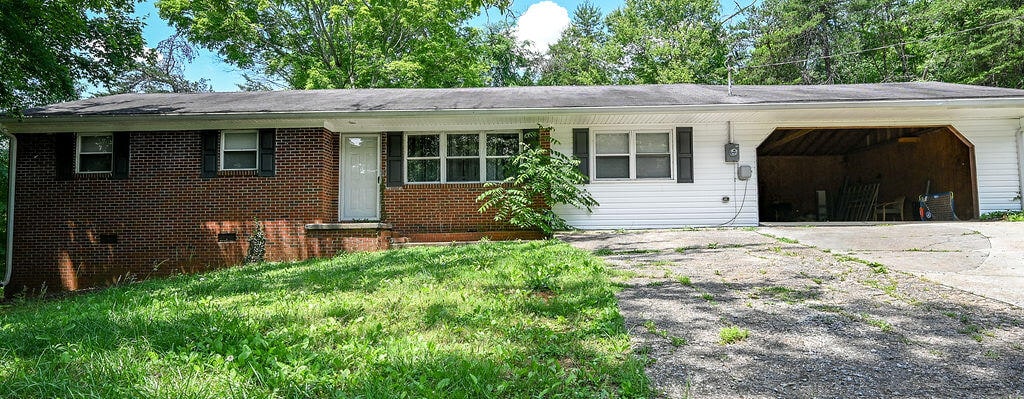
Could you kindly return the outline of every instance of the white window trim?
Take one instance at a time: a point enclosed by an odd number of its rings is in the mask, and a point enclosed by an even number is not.
[[[76,140],[76,153],[75,157],[76,173],[100,174],[113,172],[113,166],[114,162],[113,155],[113,148],[108,152],[82,152],[81,146],[83,137],[109,136],[113,143],[113,133],[78,133]],[[81,171],[81,155],[101,155],[107,153],[110,157],[110,170],[100,171]]]
[[[222,130],[220,138],[220,153],[219,166],[218,170],[223,171],[253,171],[258,170],[260,164],[259,161],[259,153],[260,137],[259,130],[251,129],[247,129],[245,130]],[[225,168],[225,152],[254,152],[256,155],[256,167],[252,168]],[[226,150],[226,144],[225,135],[230,134],[243,134],[241,133],[256,134],[256,147],[252,149],[238,149]]]
[[[516,130],[493,130],[491,131],[446,131],[424,132],[408,132],[403,135],[403,166],[404,184],[477,184],[491,182],[500,182],[500,180],[487,180],[486,165],[488,159],[507,159],[513,156],[486,156],[486,136],[492,134],[517,134],[519,143],[523,143],[523,132]],[[480,177],[478,181],[447,181],[447,159],[479,159]],[[449,134],[455,135],[475,134],[479,135],[477,156],[447,156],[447,143]],[[439,180],[423,182],[417,181],[409,181],[408,164],[409,160],[439,160]],[[439,135],[439,155],[435,157],[409,157],[409,136],[421,136],[424,135]]]
[[[673,128],[663,129],[591,129],[589,136],[589,150],[590,176],[591,182],[667,182],[676,180],[677,168],[676,134]],[[636,134],[652,133],[669,134],[670,177],[650,178],[638,178],[636,172],[636,161],[637,157],[636,146]],[[629,178],[597,178],[597,134],[622,134],[628,132],[628,139],[629,151],[628,155],[629,165]],[[602,154],[599,156],[623,156],[628,154]],[[650,155],[664,155],[654,153]]]

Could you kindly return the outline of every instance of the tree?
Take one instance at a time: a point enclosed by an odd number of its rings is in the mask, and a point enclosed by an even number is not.
[[[138,63],[136,69],[125,74],[112,83],[110,88],[104,95],[138,92],[148,93],[171,92],[175,93],[204,92],[212,91],[208,79],[201,79],[197,81],[191,81],[184,77],[184,71],[183,64],[191,62],[195,59],[195,48],[180,35],[176,33],[169,38],[161,41],[155,49],[148,52],[146,58]]]
[[[473,45],[475,30],[462,26],[484,6],[496,6],[505,11],[509,0],[269,0],[257,2],[225,2],[221,0],[159,0],[156,4],[161,16],[186,35],[189,40],[216,51],[230,64],[276,78],[289,87],[302,89],[355,87],[454,87],[483,85],[487,67]],[[266,85],[249,85],[259,89]]]
[[[610,56],[619,67],[618,75],[614,80],[620,84],[669,83],[725,83],[726,77],[725,61],[728,50],[724,40],[726,32],[718,21],[719,7],[717,0],[627,0],[623,8],[614,11],[607,17],[611,49]]]
[[[0,113],[17,115],[26,107],[78,99],[83,89],[83,82],[104,87],[136,65],[136,59],[143,56],[144,45],[140,21],[132,16],[135,1],[131,0],[58,0],[52,1],[0,0]]]
[[[506,21],[485,26],[484,40],[479,45],[479,53],[483,55],[485,64],[489,68],[484,80],[488,86],[500,87],[505,86],[523,86],[534,85],[538,72],[538,64],[539,54],[531,49],[528,42],[519,42],[512,33],[513,25]]]
[[[515,226],[528,229],[539,229],[550,237],[555,231],[571,229],[568,223],[550,208],[556,205],[567,205],[590,211],[599,204],[584,186],[587,178],[578,171],[579,160],[571,156],[538,146],[531,146],[521,142],[519,152],[508,159],[512,173],[500,183],[487,182],[484,187],[488,189],[477,197],[476,201],[482,203],[479,208],[480,214],[495,209],[495,221],[506,221]],[[553,128],[540,126],[538,131],[528,133],[539,142],[539,131],[544,130],[551,132]],[[549,138],[549,143],[555,145],[559,141]]]
[[[920,68],[921,79],[1016,88],[1024,88],[1024,5],[1020,1],[1006,0],[994,0],[955,2],[921,0],[920,14],[925,22],[917,25],[917,37],[926,38],[919,46],[924,60]]]
[[[766,0],[762,5],[753,9],[745,22],[740,24],[751,49],[746,65],[747,67],[740,76],[742,82],[760,84],[822,84],[841,83],[840,72],[836,65],[836,54],[849,50],[844,36],[847,26],[842,18],[845,14],[845,3],[826,0]]]
[[[612,69],[607,59],[607,50],[608,36],[600,9],[588,1],[578,5],[574,11],[570,25],[562,34],[559,40],[550,46],[547,59],[544,63],[539,85],[604,85],[612,83]]]
[[[820,84],[894,82],[914,80],[921,58],[916,51],[913,25],[920,23],[930,23],[920,18],[915,18],[917,6],[914,0],[851,0],[839,2],[824,0],[768,0],[750,12],[746,20],[738,25],[739,36],[749,40],[746,44],[750,50],[740,77],[740,82],[762,84]]]

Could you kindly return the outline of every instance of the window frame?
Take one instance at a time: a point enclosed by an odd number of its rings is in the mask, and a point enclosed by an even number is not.
[[[507,159],[513,155],[487,156],[487,144],[486,140],[488,135],[513,134],[517,136],[519,145],[523,143],[523,132],[519,130],[475,130],[473,131],[434,131],[406,132],[403,136],[403,166],[404,184],[414,185],[419,184],[478,184],[492,182],[498,182],[502,180],[487,180],[487,160],[492,159]],[[478,159],[479,169],[479,179],[475,181],[448,181],[447,170],[448,159],[474,159]],[[478,135],[478,156],[448,156],[448,135],[465,135],[474,134]],[[410,160],[439,160],[439,180],[433,181],[409,181],[408,165]],[[409,136],[435,135],[439,136],[439,151],[437,157],[410,157]]]
[[[114,163],[113,132],[102,132],[98,133],[80,133],[76,135],[75,171],[76,173],[85,174],[108,174],[113,173]],[[110,158],[110,166],[109,170],[101,171],[85,171],[81,170],[81,156],[84,155],[95,155],[108,154]],[[111,143],[111,148],[109,152],[82,152],[82,137],[100,137],[105,136],[110,137]]]
[[[481,156],[482,160],[481,165],[481,179],[485,182],[499,182],[503,180],[487,180],[487,161],[494,159],[509,159],[515,155],[499,155],[491,156],[487,154],[487,145],[486,140],[488,135],[499,135],[516,134],[518,140],[517,145],[521,146],[524,142],[523,133],[522,131],[485,131],[481,137]]]
[[[591,182],[674,182],[678,173],[676,165],[677,160],[676,133],[673,128],[653,128],[651,129],[591,129],[589,136],[589,158],[590,166],[589,170]],[[668,134],[668,150],[670,175],[666,177],[642,178],[637,178],[637,151],[636,134],[651,134]],[[599,157],[620,157],[628,154],[597,154],[597,136],[601,134],[624,134],[628,134],[628,150],[629,178],[597,178],[597,172],[598,166],[597,162]],[[664,153],[642,153],[638,155],[664,155]]]
[[[259,129],[239,129],[235,130],[222,130],[220,133],[219,154],[218,171],[258,171],[260,164],[260,133]],[[255,166],[252,168],[226,168],[225,155],[228,152],[238,153],[243,152],[253,152],[255,155]],[[256,139],[254,148],[241,150],[237,149],[226,150],[226,134],[255,134]]]

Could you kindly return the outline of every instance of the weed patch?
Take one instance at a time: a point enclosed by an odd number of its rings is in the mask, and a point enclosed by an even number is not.
[[[762,235],[766,237],[771,238],[783,243],[794,244],[798,244],[799,242],[798,240],[785,237],[776,236],[771,234],[763,233],[759,233]]]
[[[677,347],[683,346],[687,344],[687,340],[684,338],[670,334],[667,330],[658,328],[652,320],[648,320],[644,322],[644,326],[648,333],[658,336],[662,338],[667,339],[672,346]]]
[[[795,303],[802,302],[808,299],[812,299],[818,297],[818,293],[808,290],[797,290],[781,286],[771,286],[767,287],[762,287],[758,289],[757,297],[763,296],[772,297],[788,303]]]
[[[728,345],[742,341],[748,338],[750,333],[749,330],[734,326],[730,326],[721,328],[719,334],[719,343],[723,345]]]

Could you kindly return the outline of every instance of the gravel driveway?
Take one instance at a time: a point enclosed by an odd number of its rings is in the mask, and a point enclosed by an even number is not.
[[[650,358],[647,372],[663,397],[727,398],[796,397],[977,397],[1024,398],[1024,309],[935,283],[869,261],[766,235],[755,229],[702,229],[689,231],[589,232],[560,236],[563,240],[604,257],[620,273],[624,289],[618,294],[621,309],[633,337],[634,351]],[[733,343],[722,343],[723,329],[734,326]]]

